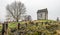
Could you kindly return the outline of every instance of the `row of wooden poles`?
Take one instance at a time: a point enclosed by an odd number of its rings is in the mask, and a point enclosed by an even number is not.
[[[2,35],[8,35],[8,22],[4,22],[2,25]],[[17,31],[19,31],[20,24],[19,22],[17,26],[19,27],[17,27]],[[27,26],[27,23],[24,24]],[[37,22],[36,26],[38,24]],[[33,24],[33,23],[32,22],[32,24]]]
[[[8,26],[8,22],[6,22],[2,24],[2,35],[9,35],[7,34],[8,32],[7,33]]]
[[[2,35],[8,35],[8,22],[4,22],[2,25]],[[18,29],[19,31],[20,23],[18,23],[17,27],[17,31]],[[27,23],[24,24],[27,26]],[[33,22],[30,23],[33,24]],[[38,23],[35,24],[38,25]],[[42,23],[43,25],[43,22]],[[46,22],[45,21],[45,23],[46,23]]]

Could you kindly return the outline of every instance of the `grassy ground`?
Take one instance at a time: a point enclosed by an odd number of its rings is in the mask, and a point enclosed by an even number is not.
[[[60,25],[57,21],[54,21],[54,20],[35,20],[35,21],[32,21],[33,23],[30,22],[30,21],[19,22],[20,23],[20,29],[19,29],[19,32],[24,32],[25,33],[26,32],[26,35],[27,35],[29,34],[32,35],[33,34],[33,35],[39,35],[39,33],[42,34],[42,33],[46,35],[52,35],[52,34],[55,35],[53,33],[60,28],[58,28]],[[8,24],[8,31],[10,35],[12,35],[11,33],[12,33],[11,30],[16,34],[17,31],[17,28],[18,27],[17,24],[18,24],[17,22],[11,22]],[[0,30],[2,30],[2,24],[0,25]],[[48,24],[46,24],[45,22],[48,22]],[[27,27],[25,23],[27,23]],[[44,22],[43,25],[42,22]],[[36,23],[38,23],[37,25]],[[56,25],[58,25],[57,27]],[[46,28],[46,27],[48,27]],[[38,33],[38,32],[40,32]],[[41,22],[41,23],[40,23]]]

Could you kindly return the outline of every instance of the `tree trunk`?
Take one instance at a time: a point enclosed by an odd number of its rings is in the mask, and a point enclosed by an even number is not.
[[[18,22],[18,19],[15,21]]]

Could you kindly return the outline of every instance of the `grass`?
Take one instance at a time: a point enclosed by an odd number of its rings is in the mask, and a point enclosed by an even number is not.
[[[38,35],[37,31],[41,31],[46,33],[47,31],[47,34],[50,33],[47,29],[44,28],[47,26],[51,26],[47,24],[45,25],[46,24],[42,24],[44,25],[40,24],[40,22],[46,22],[50,23],[51,21],[52,24],[58,21],[50,20],[35,20],[37,21],[33,21],[31,22],[38,23],[39,23],[38,26],[35,25],[37,24],[32,24],[28,23],[31,21],[28,21],[24,22],[26,21],[22,22],[18,22],[21,24],[21,28],[20,26],[21,29],[24,28],[24,30],[30,32],[30,31],[34,33],[37,35]],[[9,24],[8,22],[8,27],[9,29],[13,29],[17,28],[17,22],[10,22]],[[0,30],[2,30],[2,24],[0,24]],[[26,26],[28,27],[25,27],[25,23],[29,24]],[[58,23],[58,25],[59,25],[59,24]],[[31,31],[31,30],[32,30],[33,31]],[[52,32],[53,32],[53,31],[52,30]]]
[[[34,21],[32,22],[56,22],[58,21],[50,20],[36,20]]]
[[[2,24],[0,24],[0,33],[2,30]]]
[[[17,23],[9,23],[8,26],[10,28],[15,28],[17,25]]]

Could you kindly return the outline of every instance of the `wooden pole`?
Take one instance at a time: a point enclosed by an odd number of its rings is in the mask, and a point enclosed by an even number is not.
[[[20,27],[20,23],[18,23],[17,31],[17,35],[20,35],[20,30],[19,32]]]
[[[4,29],[5,27],[3,23],[2,26],[2,35],[4,35],[5,30]]]
[[[18,31],[20,28],[20,23],[18,23]]]
[[[6,21],[3,25],[2,31],[2,35],[8,35],[8,23]]]

